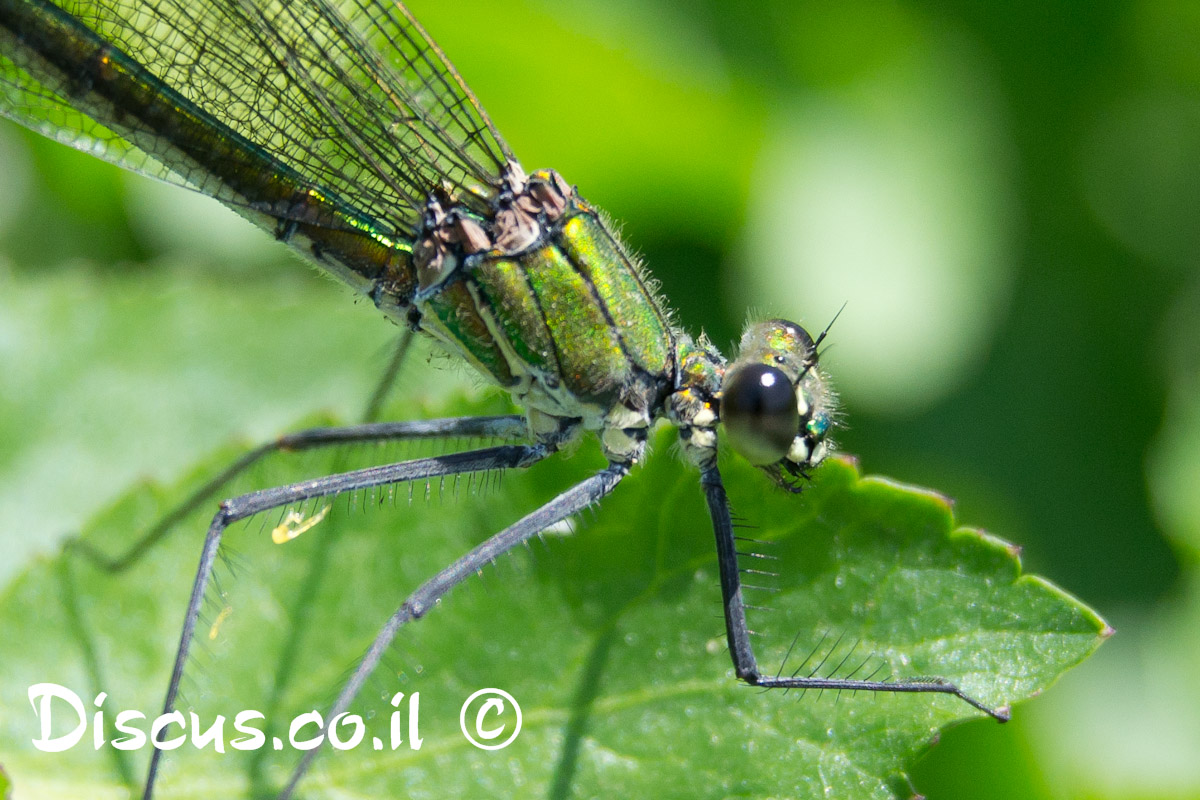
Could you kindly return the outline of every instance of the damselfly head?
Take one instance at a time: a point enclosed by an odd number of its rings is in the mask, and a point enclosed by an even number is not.
[[[805,329],[795,323],[777,319],[751,324],[742,336],[737,356],[727,367],[721,389],[720,415],[730,446],[747,460],[763,469],[782,485],[790,489],[799,489],[798,480],[825,458],[831,448],[828,434],[834,423],[834,395],[818,367],[817,344]]]

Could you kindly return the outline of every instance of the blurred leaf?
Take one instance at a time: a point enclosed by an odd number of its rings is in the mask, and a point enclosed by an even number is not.
[[[733,680],[724,643],[711,534],[695,474],[661,451],[630,477],[573,536],[554,536],[459,587],[427,620],[406,628],[354,707],[371,733],[386,737],[387,700],[397,691],[421,693],[422,750],[376,753],[369,746],[323,755],[304,785],[305,796],[465,796],[485,789],[490,796],[893,797],[907,792],[903,768],[948,723],[978,714],[954,698],[905,695],[819,696],[748,691]],[[978,531],[957,527],[945,498],[882,479],[860,477],[854,464],[838,460],[822,468],[809,492],[798,498],[774,490],[752,467],[731,463],[726,469],[731,498],[760,544],[744,544],[779,560],[742,564],[779,572],[774,593],[749,590],[749,602],[774,607],[751,616],[762,668],[796,670],[809,653],[822,674],[941,675],[993,706],[1036,694],[1099,646],[1107,627],[1094,613],[1040,578],[1021,575],[1014,547]],[[195,709],[203,725],[251,707],[285,723],[268,733],[287,737],[286,721],[307,710],[326,708],[351,665],[406,593],[458,554],[598,466],[598,452],[586,450],[504,479],[503,491],[481,492],[481,481],[416,489],[417,502],[400,513],[374,506],[398,500],[392,494],[339,500],[323,523],[284,547],[272,545],[257,520],[230,530],[226,540],[228,567],[219,572],[184,685],[183,710]],[[162,696],[205,520],[200,513],[126,573],[111,576],[74,555],[36,563],[0,597],[0,625],[22,650],[7,657],[0,690],[0,750],[26,798],[117,796],[144,774],[145,753],[92,748],[89,738],[64,754],[39,753],[29,744],[37,729],[25,694],[31,684],[49,681],[69,687],[88,703],[102,688],[110,724],[118,710],[134,708],[153,716]],[[190,745],[167,756],[160,797],[228,797],[277,790],[296,754],[195,752]],[[229,450],[198,466],[180,486],[135,488],[88,526],[86,540],[109,553],[119,550],[232,456]],[[487,687],[505,688],[524,707],[524,732],[510,748],[492,754],[469,747],[457,728],[459,705],[473,690]],[[364,453],[274,462],[243,481],[250,485],[309,477]],[[485,410],[476,404],[443,409],[447,413]]]
[[[731,314],[741,316],[748,307],[765,316],[807,314],[804,322],[820,331],[843,305],[826,365],[837,378],[839,389],[852,407],[897,420],[943,402],[980,372],[1007,311],[1014,270],[1014,223],[1018,214],[1009,159],[1012,145],[986,63],[967,38],[915,14],[890,33],[902,47],[883,48],[871,57],[887,61],[852,81],[820,93],[800,93],[776,104],[755,173],[744,243],[734,256],[737,267],[724,273],[724,297]]]
[[[1164,530],[1180,546],[1192,554],[1200,554],[1200,494],[1195,490],[1200,483],[1200,280],[1194,275],[1191,284],[1180,296],[1165,318],[1160,338],[1159,354],[1169,387],[1168,403],[1156,441],[1147,458],[1147,477],[1156,512]]]
[[[1138,66],[1145,66],[1151,80],[1170,82],[1193,91],[1200,86],[1200,55],[1194,45],[1200,35],[1200,6],[1189,0],[1147,0],[1132,8],[1132,36],[1137,48]]]
[[[1083,176],[1088,200],[1100,222],[1123,244],[1146,260],[1183,271],[1192,269],[1200,249],[1200,239],[1194,221],[1200,209],[1200,105],[1193,92],[1159,91],[1153,93],[1142,91],[1114,102],[1096,120],[1083,148]]]
[[[1030,748],[1037,753],[1039,770],[1048,785],[1047,797],[1191,799],[1200,796],[1200,716],[1200,686],[1195,665],[1200,661],[1200,577],[1195,556],[1200,550],[1200,500],[1196,490],[1200,477],[1200,283],[1195,276],[1167,310],[1151,349],[1169,391],[1155,440],[1144,461],[1147,488],[1162,529],[1182,557],[1182,574],[1167,597],[1152,607],[1126,606],[1114,620],[1123,633],[1102,658],[1090,662],[1030,715]]]

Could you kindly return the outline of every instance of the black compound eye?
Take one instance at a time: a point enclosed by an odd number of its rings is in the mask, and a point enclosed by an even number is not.
[[[795,389],[782,371],[766,364],[751,364],[740,368],[727,377],[722,391],[721,418],[731,445],[739,453],[754,465],[765,465],[775,463],[786,456],[798,431],[799,417]]]

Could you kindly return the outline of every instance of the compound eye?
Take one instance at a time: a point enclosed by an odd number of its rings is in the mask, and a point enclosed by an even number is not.
[[[727,377],[722,391],[721,418],[731,445],[740,454],[753,464],[761,466],[777,462],[786,456],[798,431],[799,417],[795,389],[782,371],[766,364],[751,364],[740,368]]]

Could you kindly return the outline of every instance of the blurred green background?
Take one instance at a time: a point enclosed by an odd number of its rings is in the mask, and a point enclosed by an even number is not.
[[[623,225],[624,237],[646,260],[686,327],[729,349],[749,315],[783,315],[822,329],[844,303],[826,363],[842,394],[848,423],[838,439],[869,471],[932,487],[958,499],[958,517],[1021,544],[1027,570],[1042,573],[1098,608],[1119,633],[1043,698],[1018,708],[1010,726],[975,722],[950,730],[914,771],[916,788],[930,797],[1200,798],[1200,581],[1200,150],[1200,5],[1190,0],[1127,2],[796,2],[789,0],[521,0],[503,3],[412,1],[412,9],[455,62],[527,168],[554,167]],[[229,437],[264,438],[322,407],[353,418],[362,406],[395,329],[240,220],[203,198],[129,175],[5,124],[0,129],[0,523],[0,584],[138,478],[169,480]],[[461,370],[409,369],[410,380],[471,384]]]

